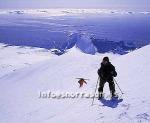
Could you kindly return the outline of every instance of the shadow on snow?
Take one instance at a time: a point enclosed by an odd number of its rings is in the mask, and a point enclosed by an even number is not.
[[[119,103],[123,101],[123,99],[114,98],[112,99],[101,99],[100,101],[103,105],[104,106],[111,107],[112,108],[116,108],[117,107]]]

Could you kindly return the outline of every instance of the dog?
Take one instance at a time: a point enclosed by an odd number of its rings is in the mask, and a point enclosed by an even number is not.
[[[84,83],[86,84],[88,83],[84,80],[88,80],[83,78],[78,78],[80,80],[78,81],[80,89],[82,87]]]

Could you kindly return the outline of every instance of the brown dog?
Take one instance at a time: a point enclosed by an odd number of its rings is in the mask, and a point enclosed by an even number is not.
[[[84,83],[86,84],[88,83],[84,80],[86,79],[80,78],[78,82],[80,85],[79,87],[82,87]]]

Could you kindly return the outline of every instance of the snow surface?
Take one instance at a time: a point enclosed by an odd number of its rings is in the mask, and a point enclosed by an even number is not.
[[[45,49],[39,48],[28,47],[14,46],[8,46],[5,44],[0,43],[0,77],[1,77],[7,74],[17,70],[18,69],[29,66],[38,62],[45,61],[43,60],[51,59],[53,57],[57,57],[53,55],[52,55],[50,51]]]
[[[150,78],[149,74],[150,72],[150,59],[149,57],[150,45],[149,45],[123,56],[116,55],[110,54],[101,54],[91,55],[85,54],[81,52],[75,47],[63,55],[58,57],[54,57],[50,59],[34,64],[29,67],[22,68],[12,72],[0,78],[0,122],[3,123],[60,123],[100,123],[135,123],[139,122],[146,123],[150,122],[150,101],[149,96],[150,82],[149,84]],[[92,99],[81,98],[75,99],[45,99],[39,98],[39,92],[43,91],[64,92],[94,92],[95,87],[97,79],[97,70],[99,67],[101,61],[104,56],[109,56],[112,62],[116,67],[118,73],[118,77],[116,79],[124,93],[125,93],[122,98],[123,100],[112,103],[110,100],[108,100],[101,102],[96,99],[93,106],[91,107]],[[89,78],[88,84],[83,87],[79,89],[76,77],[80,77]],[[107,96],[109,95],[108,86],[106,83],[105,91]],[[2,56],[8,57],[6,54]],[[116,92],[119,92],[118,88]]]

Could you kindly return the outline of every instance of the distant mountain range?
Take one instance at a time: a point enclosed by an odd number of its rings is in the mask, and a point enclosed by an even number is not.
[[[102,53],[111,52],[113,53],[122,55],[134,50],[142,47],[149,44],[147,41],[147,43],[145,42],[140,42],[140,43],[135,41],[131,42],[123,41],[113,41],[106,39],[96,39],[92,37],[90,37],[87,35],[80,34],[80,35],[76,33],[70,36],[70,40],[67,41],[69,42],[65,45],[63,45],[57,50],[53,50],[53,54],[54,53],[58,55],[60,55],[64,53],[69,49],[75,46],[76,47],[81,50],[81,51],[85,53],[94,55],[94,54],[98,52],[98,53]]]
[[[1,18],[0,23],[0,43],[4,43],[9,45],[38,47],[47,49],[51,50],[52,54],[60,55],[64,54],[69,48],[75,47],[79,49],[83,52],[89,54],[101,53],[110,52],[120,54],[125,54],[131,51],[144,46],[150,43],[150,39],[149,34],[150,30],[149,25],[150,27],[150,18],[149,16],[150,12],[140,12],[117,10],[95,9],[41,9],[11,10],[2,10],[1,8],[0,13]],[[110,16],[101,16],[106,14]],[[36,15],[38,16],[31,16]]]
[[[93,55],[96,53],[102,53],[111,52],[116,54],[120,54],[122,55],[134,50],[142,47],[150,43],[146,42],[142,42],[134,41],[130,42],[124,41],[113,41],[106,39],[97,39],[90,36],[86,34],[85,34],[74,33],[70,35],[59,41],[50,41],[46,40],[42,41],[21,41],[3,42],[0,43],[4,43],[9,45],[7,46],[11,45],[20,46],[25,46],[38,47],[47,49],[51,50],[52,53],[57,55],[61,55],[68,51],[66,50],[73,48],[71,47],[75,47],[77,48],[81,51],[87,54],[91,54]],[[58,33],[57,35],[59,35]]]
[[[0,14],[34,14],[38,15],[37,14],[41,15],[45,14],[43,15],[51,15],[55,16],[59,15],[58,16],[62,15],[81,14],[150,14],[150,11],[132,11],[118,10],[102,9],[63,9],[59,8],[61,9],[21,9],[23,10],[15,9],[6,10],[4,9],[5,10],[1,9],[0,12]]]

